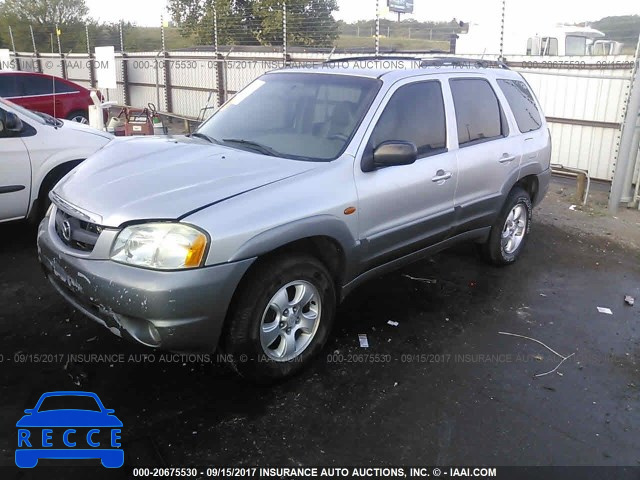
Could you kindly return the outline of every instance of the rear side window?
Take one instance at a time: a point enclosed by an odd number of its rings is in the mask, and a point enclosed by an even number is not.
[[[508,135],[508,129],[506,121],[497,97],[488,81],[481,79],[451,79],[450,83],[455,106],[459,143],[460,147],[504,137]]]
[[[79,89],[73,86],[56,79],[55,82],[55,93],[70,93],[77,92],[80,90]]]
[[[370,145],[373,149],[385,141],[399,140],[411,142],[415,144],[418,150],[418,157],[424,157],[446,151],[446,129],[445,112],[441,85],[439,81],[428,81],[407,85],[399,88],[393,95],[387,104],[371,136]]]
[[[506,98],[516,119],[517,125],[521,133],[529,132],[540,129],[542,125],[541,116],[531,92],[525,82],[516,80],[498,80],[498,83]]]
[[[53,92],[54,84],[54,80],[50,78],[37,76],[26,75],[22,75],[20,80],[23,84],[24,92],[23,96],[51,95]]]
[[[0,97],[9,98],[18,97],[22,95],[21,90],[17,81],[15,75],[0,75]]]

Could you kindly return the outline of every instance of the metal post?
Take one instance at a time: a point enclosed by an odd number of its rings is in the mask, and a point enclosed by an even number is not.
[[[500,61],[504,61],[503,53],[504,47],[504,42],[505,20],[506,0],[503,0],[502,3],[501,25],[500,40],[500,52],[499,59]]]
[[[61,32],[60,32],[58,24],[55,25],[56,30],[56,34],[58,50],[59,56],[60,56],[61,64],[62,77],[66,79],[68,78],[67,73],[65,58],[63,54],[62,53],[60,36],[61,38]]]
[[[20,63],[20,59],[16,51],[15,43],[11,25],[10,27],[9,25],[9,30],[10,38],[15,59],[15,67],[17,71],[21,70]]]
[[[628,193],[624,191],[626,187],[626,179],[633,175],[629,173],[629,169],[633,167],[633,161],[636,157],[637,153],[633,148],[633,140],[640,110],[640,35],[639,37],[635,57],[634,71],[631,78],[630,91],[626,107],[624,119],[615,169],[614,177],[612,183],[608,207],[611,214],[617,213],[622,197]]]
[[[89,30],[88,25],[85,25],[86,41],[87,47],[87,51],[89,62],[89,80],[91,88],[96,88],[96,80],[94,58],[91,52],[90,41]]]
[[[120,21],[119,24],[119,30],[120,42],[120,46],[121,52],[124,52],[125,48],[124,47],[124,43],[123,28],[122,21]]]
[[[286,0],[283,0],[283,50],[284,66],[286,66],[287,62],[287,9]]]
[[[13,34],[11,26],[8,27],[9,29],[10,38],[11,42],[13,51],[15,54],[16,50],[15,43]]]
[[[164,21],[163,15],[161,15],[161,38],[162,46],[161,48],[163,52],[166,51],[166,46],[165,42],[166,40],[165,38]]]
[[[379,1],[381,0],[376,0],[376,25],[375,46],[375,55],[377,56],[379,55],[380,41],[380,8]]]
[[[214,45],[216,57],[218,55],[219,51],[218,25],[217,8],[217,2],[218,1],[214,0],[213,4],[214,26]]]
[[[35,38],[32,26],[30,25],[29,25],[32,41],[33,51],[36,58],[37,71],[42,74],[42,65],[40,60],[38,51],[36,45]]]

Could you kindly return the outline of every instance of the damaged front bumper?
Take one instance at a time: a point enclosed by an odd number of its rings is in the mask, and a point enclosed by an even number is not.
[[[155,271],[119,264],[97,254],[89,254],[74,251],[60,240],[55,230],[55,206],[52,213],[41,222],[38,233],[38,255],[48,280],[66,300],[85,315],[106,327],[118,336],[131,338],[147,346],[176,351],[214,351],[217,345],[229,304],[239,282],[252,263],[253,259],[232,263],[181,271]],[[98,242],[96,248],[110,249],[109,231],[102,232],[107,240]]]

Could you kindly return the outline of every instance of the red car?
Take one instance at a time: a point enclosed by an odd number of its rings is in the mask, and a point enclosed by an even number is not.
[[[0,96],[9,100],[16,104],[31,110],[45,113],[57,118],[67,119],[82,123],[88,123],[88,107],[93,104],[88,89],[65,79],[45,74],[14,71],[0,71]]]

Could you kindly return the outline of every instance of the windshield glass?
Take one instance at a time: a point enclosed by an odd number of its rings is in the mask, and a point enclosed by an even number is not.
[[[11,109],[27,118],[27,119],[35,121],[43,125],[45,122],[44,118],[34,113],[3,98],[0,98],[0,108]]]
[[[305,73],[275,73],[262,76],[240,92],[198,129],[198,134],[205,135],[212,141],[235,148],[250,150],[272,156],[313,161],[330,161],[339,157],[347,146],[380,88],[381,82],[376,79],[342,75]]]
[[[566,36],[565,54],[571,56],[571,55],[576,56],[586,55],[586,37],[576,36]]]

